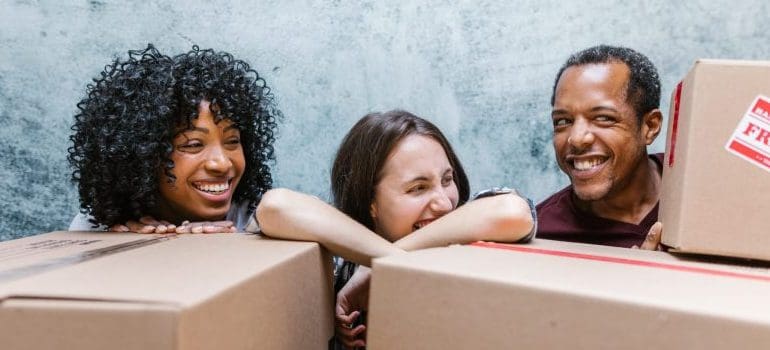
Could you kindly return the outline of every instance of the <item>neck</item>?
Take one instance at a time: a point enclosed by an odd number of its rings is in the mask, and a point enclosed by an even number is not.
[[[594,201],[584,201],[574,198],[578,208],[599,217],[632,224],[639,224],[655,206],[658,201],[661,182],[661,175],[656,162],[646,156],[634,172],[634,176],[617,190],[612,191],[602,199]]]

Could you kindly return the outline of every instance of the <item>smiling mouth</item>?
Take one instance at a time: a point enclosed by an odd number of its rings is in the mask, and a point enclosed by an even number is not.
[[[419,221],[413,225],[413,231],[419,230],[420,229],[426,226],[435,220],[436,219],[430,219],[426,220],[423,220]]]
[[[227,192],[230,188],[230,183],[232,179],[226,181],[214,183],[210,182],[192,182],[193,187],[200,191],[211,194],[215,195],[219,195]]]
[[[592,158],[579,159],[575,159],[571,161],[572,166],[575,170],[580,171],[587,171],[592,170],[600,166],[605,163],[609,159],[606,157],[590,157]]]

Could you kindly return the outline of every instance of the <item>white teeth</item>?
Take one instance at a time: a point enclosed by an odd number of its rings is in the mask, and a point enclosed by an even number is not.
[[[218,184],[195,184],[195,187],[200,190],[206,192],[216,193],[225,191],[229,189],[229,184],[227,181],[226,183]]]
[[[582,160],[576,160],[573,162],[575,170],[587,170],[595,167],[603,163],[603,160],[599,158],[592,158],[594,159]]]

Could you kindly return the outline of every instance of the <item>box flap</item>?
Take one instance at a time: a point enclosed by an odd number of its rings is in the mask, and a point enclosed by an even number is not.
[[[69,258],[104,243],[93,238],[107,236],[113,239],[107,246],[144,239],[148,236],[138,234],[113,236],[104,234],[57,233],[56,238],[60,240],[65,237],[98,241],[84,245],[69,245],[51,256],[44,254],[30,260],[34,263],[49,261],[65,262],[54,267],[0,284],[0,297],[5,298],[14,297],[71,300],[115,301],[149,303],[167,303],[184,307],[203,301],[229,288],[233,288],[277,264],[317,247],[317,243],[279,241],[260,238],[259,236],[239,234],[179,235],[173,239],[160,241],[137,249],[124,250],[90,259],[78,260]],[[7,245],[1,244],[0,250]],[[15,246],[21,243],[13,241]]]

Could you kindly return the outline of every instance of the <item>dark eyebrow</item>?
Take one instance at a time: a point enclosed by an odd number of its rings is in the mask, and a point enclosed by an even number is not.
[[[207,134],[209,133],[209,129],[200,127],[193,127],[193,128],[185,130],[184,131],[184,132],[195,131],[202,132]],[[236,125],[231,125],[223,129],[223,132],[226,132],[232,129],[236,129],[236,130],[240,131]]]
[[[418,176],[416,177],[411,179],[406,182],[407,184],[411,184],[415,182],[426,181],[428,180],[428,178],[424,176]]]
[[[555,109],[557,110],[553,110],[551,114],[552,116],[557,115],[567,115],[569,114],[566,110],[562,109]]]
[[[411,184],[415,182],[424,181],[429,181],[429,178],[425,176],[417,176],[405,182],[408,184]],[[454,171],[452,167],[448,167],[442,174],[442,176],[444,176],[449,173],[453,174],[455,172]]]
[[[598,106],[591,109],[592,112],[603,111],[612,111],[610,112],[618,113],[618,111],[614,108],[606,106]]]

